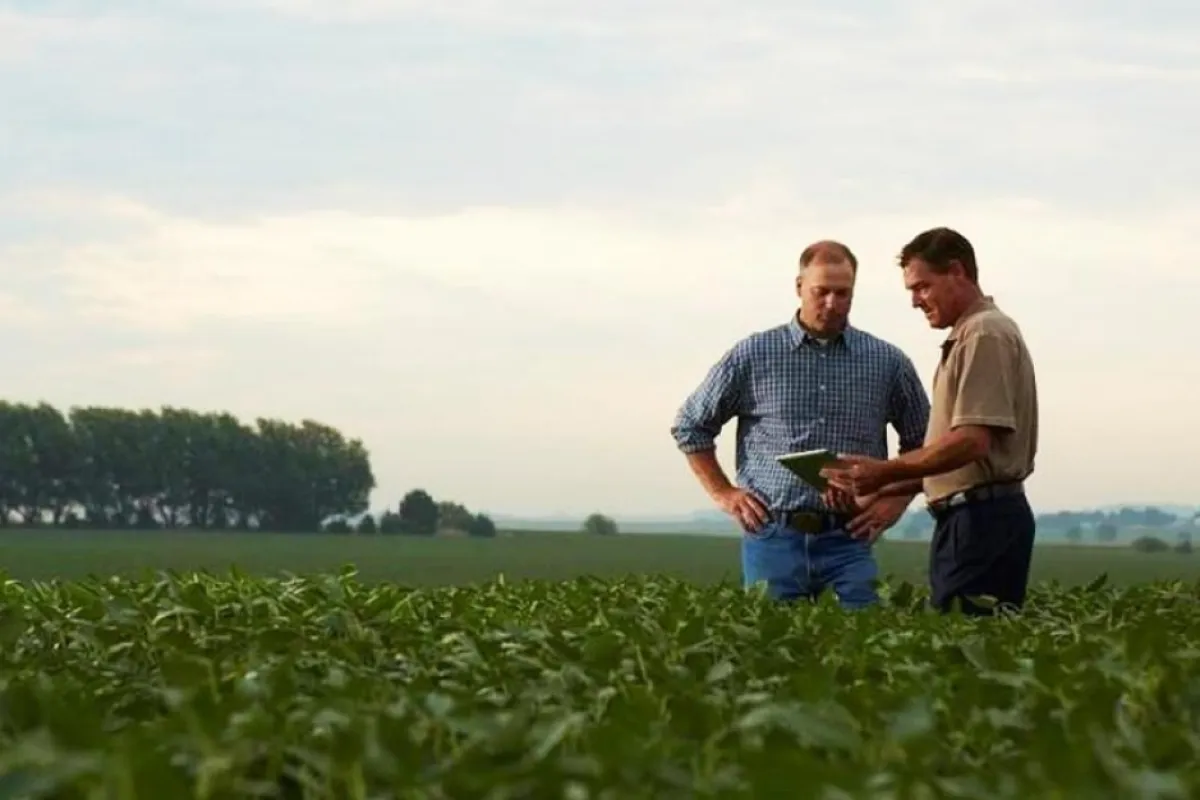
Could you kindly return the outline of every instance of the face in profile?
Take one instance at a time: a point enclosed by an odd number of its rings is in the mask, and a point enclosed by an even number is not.
[[[962,268],[957,262],[953,262],[950,270],[945,273],[937,273],[921,258],[912,258],[904,267],[903,271],[905,288],[910,292],[913,307],[921,310],[932,328],[943,329],[951,326],[958,310],[960,291],[960,284],[965,278]]]
[[[836,333],[842,330],[847,322],[852,302],[855,277],[855,270],[847,261],[833,263],[813,263],[806,267],[796,283],[801,305],[800,315],[805,325],[815,333]]]

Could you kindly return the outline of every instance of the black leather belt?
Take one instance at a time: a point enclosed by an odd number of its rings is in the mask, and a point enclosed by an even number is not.
[[[839,529],[843,529],[850,519],[848,515],[834,512],[805,510],[797,510],[795,511],[782,512],[778,515],[780,520],[790,528],[805,534],[817,534]]]
[[[1023,482],[1009,482],[1003,483],[985,484],[955,493],[928,504],[927,509],[930,513],[936,516],[956,507],[989,500],[1018,496],[1024,494]]]

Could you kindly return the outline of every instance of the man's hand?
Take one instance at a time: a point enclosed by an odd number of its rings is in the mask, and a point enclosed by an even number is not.
[[[855,538],[867,540],[868,544],[873,545],[881,535],[898,521],[907,509],[911,501],[911,497],[896,496],[864,498],[865,509],[850,521],[846,530]]]
[[[823,468],[819,474],[828,481],[828,485],[822,494],[823,502],[832,510],[852,514],[856,514],[865,508],[874,498],[874,494],[864,494],[856,490],[852,469],[854,465],[865,458],[856,456],[839,456],[839,460]]]
[[[822,494],[822,499],[827,508],[836,512],[853,513],[857,511],[859,507],[852,492],[843,486],[836,485],[831,481]]]
[[[737,487],[731,487],[717,494],[716,499],[719,507],[735,519],[745,532],[756,532],[766,524],[769,518],[767,510],[760,500],[745,490]]]
[[[822,474],[835,487],[859,497],[875,495],[886,485],[894,480],[892,462],[864,456],[839,455],[838,461],[822,470]]]
[[[828,486],[823,495],[828,503],[831,498],[839,496],[854,496],[854,482],[851,470],[860,457],[843,455],[838,457],[838,460],[820,469],[819,475],[828,481]]]

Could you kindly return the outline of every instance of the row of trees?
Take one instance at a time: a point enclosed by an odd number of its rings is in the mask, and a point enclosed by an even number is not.
[[[248,425],[229,413],[210,413],[167,407],[157,410],[130,410],[99,406],[72,408],[66,414],[44,402],[36,405],[0,402],[0,525],[88,527],[105,529],[140,528],[259,529],[286,532],[316,531],[331,517],[356,515],[365,511],[376,483],[364,444],[327,425],[307,419],[297,424],[263,417]]]
[[[248,425],[229,413],[172,408],[133,410],[101,406],[75,407],[64,412],[44,402],[34,405],[0,401],[0,526],[112,529],[157,529],[266,530],[278,532],[350,532],[430,536],[443,533],[492,538],[498,533],[492,518],[451,500],[436,501],[424,488],[409,491],[396,507],[375,516],[366,511],[376,483],[366,448],[360,440],[348,438],[333,427],[308,419],[297,424],[262,417]],[[608,518],[595,514],[583,525],[586,532],[615,535],[617,525]]]
[[[1065,539],[1077,543],[1084,541],[1089,535],[1098,542],[1108,544],[1115,543],[1120,537],[1121,529],[1111,523],[1106,522],[1096,525],[1090,532],[1077,525],[1071,526],[1062,532]],[[1172,523],[1171,530],[1175,530],[1177,536],[1181,541],[1186,540],[1190,542],[1194,533],[1200,531],[1200,527],[1195,524],[1197,520],[1193,519],[1182,523]],[[1146,530],[1139,526],[1138,530]]]
[[[1090,528],[1099,531],[1116,530],[1133,527],[1148,528],[1160,528],[1174,524],[1179,520],[1176,516],[1154,506],[1126,507],[1114,510],[1062,511],[1044,513],[1039,515],[1039,524],[1044,527],[1065,530]]]
[[[1165,552],[1170,550],[1183,555],[1191,555],[1194,551],[1191,535],[1188,531],[1179,535],[1177,543],[1173,546],[1163,539],[1155,536],[1140,536],[1129,545],[1135,550],[1148,553]]]
[[[462,504],[448,500],[437,501],[425,489],[414,489],[406,494],[396,510],[386,510],[377,518],[368,512],[354,522],[345,518],[334,519],[324,527],[330,533],[390,534],[422,536],[447,535],[462,535],[481,538],[496,537],[497,529],[493,520],[486,514],[473,512]],[[580,529],[583,534],[599,536],[613,536],[619,533],[618,524],[610,517],[594,512],[584,520]]]
[[[386,510],[377,518],[369,512],[353,523],[343,515],[325,525],[325,531],[336,533],[389,534],[424,536],[432,536],[438,534],[455,534],[483,538],[496,537],[497,530],[493,520],[485,514],[473,512],[460,503],[446,500],[438,502],[425,489],[414,489],[406,494],[400,502],[396,510]]]
[[[1088,540],[1103,544],[1114,544],[1131,533],[1136,536],[1146,531],[1177,537],[1190,542],[1193,535],[1200,534],[1200,514],[1181,517],[1151,506],[1142,508],[1124,508],[1113,511],[1062,511],[1037,514],[1038,535],[1044,538],[1062,538],[1074,543],[1081,543]],[[923,510],[909,510],[897,525],[897,534],[903,538],[916,539],[929,534],[933,527],[932,518]]]

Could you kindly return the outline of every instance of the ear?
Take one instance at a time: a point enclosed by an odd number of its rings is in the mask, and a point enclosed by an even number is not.
[[[956,278],[965,278],[966,276],[965,270],[961,262],[957,260],[950,260],[948,263],[948,274]]]

